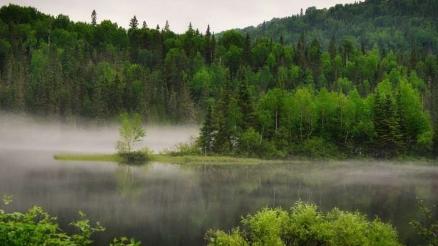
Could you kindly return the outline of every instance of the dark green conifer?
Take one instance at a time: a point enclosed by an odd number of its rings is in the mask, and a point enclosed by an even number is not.
[[[211,103],[208,106],[206,115],[201,130],[201,132],[199,140],[203,153],[206,154],[212,152],[214,144],[214,133],[215,129],[214,124],[214,120],[213,107]]]
[[[134,16],[130,21],[130,24],[129,25],[131,29],[137,29],[138,25],[138,21],[135,15]]]

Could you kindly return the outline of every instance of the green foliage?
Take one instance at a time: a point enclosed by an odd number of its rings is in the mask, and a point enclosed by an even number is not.
[[[131,114],[123,113],[120,117],[120,126],[119,130],[120,138],[118,142],[116,147],[119,154],[130,154],[137,143],[141,142],[145,135],[145,131],[143,127],[143,122],[141,116],[138,114]],[[134,156],[139,156],[138,154]]]
[[[266,208],[242,219],[242,223],[245,230],[233,229],[231,233],[226,233],[222,231],[209,231],[207,234],[208,245],[298,245],[335,245],[339,246],[346,245],[401,245],[398,239],[397,233],[391,225],[384,223],[377,219],[370,221],[362,214],[355,212],[344,212],[336,208],[326,213],[319,211],[316,205],[298,202],[288,211],[279,208],[275,209]]]
[[[113,240],[110,244],[110,246],[140,246],[141,244],[140,242],[135,240],[135,239],[124,237],[120,237],[122,238],[117,238],[113,239]]]
[[[313,138],[308,139],[303,142],[302,146],[296,147],[297,154],[317,159],[326,158],[333,158],[340,157],[340,155],[336,145],[333,144],[328,142],[322,138],[315,137],[311,137]]]
[[[418,202],[418,208],[422,216],[421,220],[414,220],[409,223],[413,226],[418,235],[419,235],[424,239],[427,244],[425,245],[431,246],[438,245],[438,222],[432,218],[436,212],[436,205],[433,205],[431,209],[425,206],[424,201],[420,200]]]
[[[262,149],[263,147],[261,143],[262,141],[262,137],[254,128],[250,128],[241,134],[240,139],[240,150],[244,153],[250,155],[259,155],[262,153]]]
[[[202,152],[198,142],[193,139],[192,140],[186,143],[180,143],[176,145],[174,150],[168,151],[164,153],[173,156],[194,156],[202,154]]]
[[[93,245],[92,236],[96,233],[105,231],[105,228],[98,222],[92,223],[83,212],[79,212],[79,219],[69,224],[75,228],[76,233],[66,233],[60,228],[55,217],[50,216],[42,207],[35,206],[25,212],[16,212],[8,213],[0,208],[0,245],[16,246],[27,245],[78,246]],[[133,239],[123,238],[115,238],[110,245],[115,246],[141,246],[140,242]],[[7,205],[11,202],[11,196],[4,196],[4,204]]]
[[[18,212],[10,213],[0,210],[0,244],[3,245],[19,246],[24,245],[91,245],[92,243],[91,237],[94,233],[104,231],[104,229],[98,222],[93,226],[83,213],[80,213],[80,219],[70,224],[76,228],[77,233],[73,234],[67,234],[60,229],[55,218],[51,216],[41,208],[36,206],[23,213]]]
[[[121,158],[120,159],[121,163],[130,164],[142,164],[150,160],[150,154],[146,153],[148,152],[140,151],[132,151],[130,152],[122,152],[117,155]]]
[[[415,3],[411,0],[389,1],[367,1],[338,6],[327,9],[308,8],[305,14],[271,21],[254,28],[245,28],[245,34],[238,30],[227,31],[215,36],[208,26],[204,35],[190,26],[185,33],[175,34],[167,25],[162,29],[140,28],[140,21],[134,15],[127,30],[108,20],[96,22],[97,14],[92,12],[91,24],[71,22],[67,16],[52,17],[39,12],[35,9],[11,5],[0,7],[0,109],[49,115],[54,114],[66,119],[77,115],[99,119],[111,119],[123,112],[138,113],[143,119],[174,122],[196,122],[204,118],[199,144],[204,154],[234,154],[254,152],[263,157],[287,157],[315,143],[314,139],[319,139],[330,145],[324,152],[336,149],[345,156],[374,156],[390,158],[400,155],[429,155],[433,147],[433,136],[437,135],[431,127],[438,120],[438,97],[437,20],[434,16],[438,6],[430,1]],[[123,138],[118,152],[130,152],[135,143]],[[256,133],[260,135],[260,142],[249,143]],[[141,134],[130,139],[140,138]]]

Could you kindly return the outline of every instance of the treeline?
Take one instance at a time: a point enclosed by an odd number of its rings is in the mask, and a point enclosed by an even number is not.
[[[371,93],[361,96],[358,90],[347,83],[330,92],[326,88],[316,89],[311,85],[302,86],[291,91],[280,88],[271,89],[259,98],[252,97],[247,82],[243,81],[237,89],[230,85],[226,86],[217,102],[211,104],[202,128],[199,143],[204,153],[234,154],[267,157],[277,157],[284,158],[290,156],[332,157],[373,156],[380,158],[390,158],[401,155],[429,155],[433,149],[434,137],[429,115],[423,108],[420,94],[417,88],[418,78],[407,76],[400,71],[393,71],[384,78]]]
[[[283,38],[257,38],[234,30],[215,35],[208,27],[204,34],[190,26],[183,35],[172,32],[168,23],[163,27],[151,27],[134,16],[130,21],[130,28],[126,30],[107,20],[99,22],[96,10],[91,13],[90,24],[70,21],[64,14],[54,17],[43,14],[32,8],[11,5],[0,8],[0,108],[4,110],[21,111],[46,115],[53,114],[66,118],[77,115],[106,120],[123,112],[138,112],[147,120],[179,122],[206,120],[204,126],[204,151],[208,153],[273,153],[278,157],[305,151],[313,144],[329,143],[327,147],[349,154],[364,154],[385,149],[379,147],[390,143],[389,150],[379,156],[391,156],[401,153],[428,153],[433,146],[430,114],[434,120],[438,115],[438,61],[433,42],[424,46],[413,45],[408,48],[395,46],[363,45],[343,35],[317,38],[307,32],[294,33],[299,36],[296,42],[289,43]],[[405,93],[418,114],[414,121],[405,119]],[[429,31],[412,26],[411,31],[418,31],[429,37],[436,38],[436,25]],[[364,8],[377,1],[347,5],[345,8]],[[373,17],[390,13],[376,8]],[[395,40],[399,37],[388,32],[388,38]],[[392,117],[381,119],[380,113]],[[309,13],[297,18],[310,18]],[[391,133],[381,133],[391,128]],[[386,89],[378,89],[383,84]],[[248,146],[257,143],[261,146]]]

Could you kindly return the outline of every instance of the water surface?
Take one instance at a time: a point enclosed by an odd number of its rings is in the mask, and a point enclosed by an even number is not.
[[[326,211],[335,207],[348,210],[358,210],[373,218],[377,216],[396,226],[402,240],[409,245],[416,245],[417,239],[408,223],[417,216],[416,199],[423,199],[429,204],[438,204],[438,166],[422,166],[417,163],[370,162],[356,161],[336,162],[296,162],[288,164],[270,164],[253,166],[237,165],[210,166],[206,165],[186,166],[157,163],[151,163],[141,167],[129,167],[112,163],[55,161],[53,155],[60,152],[113,152],[117,134],[117,125],[96,126],[66,123],[0,113],[0,194],[14,195],[14,201],[6,210],[25,210],[34,205],[41,205],[58,218],[63,228],[69,229],[68,223],[77,218],[79,209],[86,212],[92,220],[99,221],[107,228],[106,232],[98,234],[95,239],[98,245],[107,244],[110,238],[126,235],[141,240],[144,245],[204,245],[203,235],[209,228],[228,229],[238,224],[241,216],[255,211],[265,206],[289,208],[298,200],[314,202]],[[170,148],[177,143],[187,141],[198,132],[197,126],[147,126],[144,144],[156,151]]]
[[[378,216],[387,222],[393,223],[397,228],[403,241],[412,245],[417,240],[407,222],[416,217],[416,198],[424,199],[429,203],[438,203],[438,167],[386,162],[309,162],[250,166],[240,165],[210,166],[206,165],[188,166],[154,163],[139,167],[130,167],[111,163],[69,162],[53,160],[51,151],[11,150],[2,149],[0,153],[0,194],[14,194],[14,201],[7,210],[24,210],[35,204],[42,206],[59,219],[64,228],[68,228],[67,223],[76,218],[79,210],[86,212],[93,220],[100,221],[108,230],[96,236],[96,244],[106,244],[111,237],[125,235],[139,239],[146,245],[204,245],[203,236],[208,228],[228,229],[238,224],[241,215],[249,213],[266,206],[289,208],[296,200],[311,201],[319,205],[325,210],[335,207],[350,210],[357,210],[367,214],[371,218]]]

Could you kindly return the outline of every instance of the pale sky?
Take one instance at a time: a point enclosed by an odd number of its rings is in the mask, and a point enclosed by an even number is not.
[[[158,24],[163,27],[167,19],[170,25],[170,29],[176,32],[184,32],[187,28],[190,21],[194,27],[203,32],[209,23],[214,32],[220,32],[228,29],[245,27],[259,24],[275,17],[284,17],[299,13],[301,8],[305,9],[312,6],[319,8],[324,8],[344,3],[353,3],[359,0],[215,0],[103,0],[0,0],[0,6],[6,5],[12,3],[24,6],[32,6],[44,13],[53,15],[64,14],[69,16],[71,20],[77,21],[90,22],[90,16],[93,9],[97,11],[98,22],[105,19],[108,19],[124,27],[129,26],[129,21],[135,14],[140,24],[145,20],[149,27],[154,27]]]

